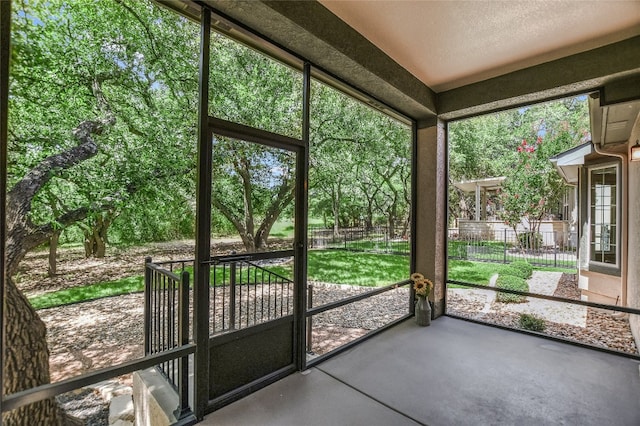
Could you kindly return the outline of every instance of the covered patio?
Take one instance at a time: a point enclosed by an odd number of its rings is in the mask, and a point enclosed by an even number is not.
[[[510,332],[449,317],[436,320],[429,328],[419,328],[411,320],[398,325],[348,351],[303,372],[296,373],[206,417],[202,423],[206,425],[374,425],[481,425],[488,424],[547,425],[556,424],[597,425],[610,424],[630,426],[640,424],[640,378],[638,361],[539,337]]]
[[[581,93],[600,92],[602,104],[621,103],[640,98],[640,10],[637,2],[592,8],[570,1],[558,1],[551,13],[543,3],[521,2],[508,8],[481,1],[466,11],[457,10],[459,2],[371,2],[223,1],[160,0],[156,2],[200,24],[200,53],[197,154],[196,241],[190,300],[188,275],[180,277],[147,262],[147,274],[158,272],[157,294],[179,295],[164,326],[171,338],[141,358],[63,382],[37,386],[2,398],[3,413],[98,381],[166,363],[166,374],[174,376],[175,400],[161,407],[176,414],[175,424],[284,425],[410,425],[522,424],[639,425],[640,421],[639,361],[531,334],[516,333],[447,316],[447,283],[447,276],[448,154],[447,125],[450,121]],[[307,246],[309,141],[312,80],[334,87],[411,127],[411,272],[421,272],[436,284],[430,297],[434,321],[429,328],[419,328],[413,321],[413,292],[406,300],[404,316],[328,355],[309,360],[306,345],[308,319],[409,284],[407,280],[319,307],[310,307],[307,298]],[[222,257],[211,256],[212,142],[215,134],[294,153],[297,170],[295,192],[295,238],[290,251]],[[269,56],[299,72],[302,84],[301,137],[293,138],[218,118],[209,112],[209,80],[211,32],[224,34]],[[255,327],[243,347],[230,333],[214,344],[210,337],[210,269],[228,264],[234,278],[236,263],[270,260],[277,257],[294,257],[290,308],[267,326]],[[11,4],[0,1],[0,89],[1,198],[0,231],[5,241],[6,162]],[[270,363],[238,384],[236,372],[270,357]],[[640,312],[635,299],[617,310],[637,317]],[[554,28],[545,27],[545,20],[530,17],[555,13],[559,19]],[[637,283],[640,269],[637,262],[628,268],[628,282]],[[227,379],[235,382],[220,391],[215,386]],[[580,32],[577,37],[568,37],[567,27]],[[503,45],[508,48],[487,53],[485,49]],[[638,244],[631,240],[629,253],[636,253]],[[0,298],[6,297],[3,271]],[[188,361],[194,362],[190,379]]]

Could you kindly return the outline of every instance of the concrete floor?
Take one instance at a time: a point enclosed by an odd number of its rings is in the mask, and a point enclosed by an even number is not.
[[[434,320],[429,328],[419,328],[411,321],[407,321],[304,373],[296,373],[206,417],[203,425],[262,425],[292,426],[349,425],[383,426],[396,425],[608,425],[640,426],[640,363],[626,358],[447,317]]]

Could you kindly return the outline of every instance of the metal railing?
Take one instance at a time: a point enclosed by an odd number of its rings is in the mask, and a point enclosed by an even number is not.
[[[465,232],[463,236],[458,229],[448,229],[448,258],[453,259],[500,263],[509,263],[515,260],[525,260],[534,265],[567,268],[577,268],[576,241],[576,233],[559,231],[531,233],[517,232],[510,229],[503,229],[478,232]],[[398,228],[391,230],[387,227],[374,227],[369,229],[363,228],[341,228],[337,233],[332,229],[311,229],[309,237],[310,248],[321,249],[336,249],[349,251],[406,255],[410,254],[410,239],[403,235],[403,228]]]
[[[146,258],[145,267],[145,300],[144,351],[146,356],[162,353],[188,344],[190,339],[189,334],[189,272],[184,270],[184,264],[180,276],[153,263],[151,258]],[[156,367],[173,387],[178,392],[181,412],[188,408],[188,356],[177,359],[173,359],[157,364]]]
[[[291,262],[286,262],[294,253],[288,252],[277,254],[276,258],[273,253],[255,253],[242,255],[216,256],[211,258],[211,292],[210,333],[215,334],[245,328],[293,314],[294,282],[282,274],[292,272]],[[280,268],[283,273],[278,273],[265,268],[265,263]]]
[[[406,255],[410,255],[410,244],[408,231],[400,227],[392,228],[384,226],[377,226],[369,228],[340,228],[337,235],[333,229],[309,229],[309,242],[310,248],[323,249],[341,249],[351,251],[381,253]]]
[[[501,263],[509,263],[515,260],[525,260],[533,265],[566,268],[577,268],[577,262],[575,232],[564,232],[560,231],[531,233],[523,232],[516,232],[511,229],[503,229],[495,231],[459,234],[458,229],[448,229],[448,259]]]
[[[180,292],[188,288],[188,284],[175,286],[176,282],[183,282],[176,275],[153,264],[148,258],[145,267],[145,292],[151,279],[156,281],[149,288],[157,294],[149,299],[145,294],[145,357],[87,373],[57,382],[45,384],[4,396],[2,400],[2,412],[5,413],[38,401],[50,398],[84,387],[141,370],[159,366],[176,366],[169,369],[178,373],[173,376],[179,393],[180,411],[177,416],[180,425],[195,424],[197,420],[190,408],[188,402],[188,357],[195,352],[196,346],[188,342],[188,334],[183,327],[173,328],[173,345],[168,344],[172,339],[167,337],[168,327],[163,338],[161,333],[156,340],[152,338],[151,326],[146,319],[150,317],[151,307],[170,306],[162,301],[184,301],[171,314],[171,309],[164,311],[161,321],[155,324],[168,323],[182,318],[182,324],[189,324],[188,317],[188,292]],[[177,289],[178,295],[171,299],[170,290],[172,286]],[[155,346],[157,350],[150,350]],[[166,277],[167,281],[163,282]]]

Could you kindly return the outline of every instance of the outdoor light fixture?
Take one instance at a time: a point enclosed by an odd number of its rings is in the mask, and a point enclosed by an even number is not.
[[[640,161],[640,140],[636,140],[636,144],[635,145],[631,147],[631,153],[630,160],[633,161]]]

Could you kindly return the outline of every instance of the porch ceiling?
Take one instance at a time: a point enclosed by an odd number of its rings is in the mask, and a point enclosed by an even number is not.
[[[356,1],[318,0],[323,5],[369,40],[434,91],[441,92],[606,45],[640,34],[640,2],[636,1],[486,1]]]
[[[246,26],[376,99],[426,126],[433,124],[436,116],[453,119],[580,92],[594,91],[620,79],[640,75],[640,1],[522,1],[514,2],[492,1],[411,1],[399,2],[387,0],[337,1],[203,0],[215,9]],[[194,1],[182,0],[179,4],[199,7]]]
[[[464,192],[468,193],[475,192],[477,187],[479,187],[485,190],[495,190],[501,187],[506,177],[496,177],[481,179],[470,180],[457,182],[453,183],[456,187]]]

